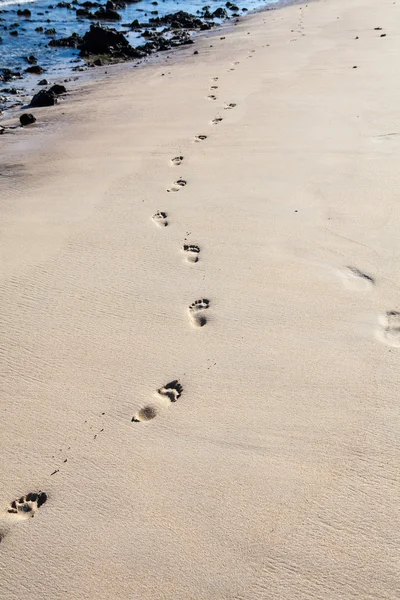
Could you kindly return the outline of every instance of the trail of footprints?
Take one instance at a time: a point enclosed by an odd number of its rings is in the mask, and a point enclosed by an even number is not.
[[[164,409],[177,402],[183,392],[183,387],[176,378],[157,390],[157,397],[154,401],[144,405],[132,417],[131,421],[137,423],[151,421]],[[48,499],[46,492],[39,491],[29,493],[11,502],[6,510],[0,516],[14,521],[24,520],[33,517],[39,509]],[[383,343],[393,347],[400,347],[400,311],[387,311],[379,316],[378,321],[377,338]],[[339,273],[345,286],[354,291],[366,291],[375,285],[375,279],[355,267],[347,266]],[[210,306],[210,299],[203,298],[193,302],[188,308],[189,320],[193,327],[201,328],[207,324],[207,312]],[[181,248],[188,263],[195,263],[199,262],[200,248],[197,244],[184,244]],[[168,226],[168,215],[166,211],[159,210],[152,216],[152,220],[156,226],[163,228]],[[187,185],[187,181],[179,177],[167,191],[172,192],[177,192]],[[211,100],[217,100],[215,93],[219,86],[215,84],[219,78],[214,76],[208,97]],[[181,165],[184,160],[182,154],[171,158],[171,165],[176,167]],[[204,134],[198,134],[193,138],[193,142],[198,143],[204,142],[208,136]],[[218,115],[210,122],[214,125],[219,124],[223,119]],[[225,104],[224,110],[230,110],[236,108],[236,103]],[[0,529],[0,544],[4,538],[6,532]],[[240,64],[237,60],[234,65]],[[233,71],[234,67],[228,70]]]

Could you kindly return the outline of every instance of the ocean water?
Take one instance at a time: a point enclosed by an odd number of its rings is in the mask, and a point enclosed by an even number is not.
[[[21,0],[17,3],[13,0],[0,0],[0,69],[7,68],[23,73],[29,65],[24,57],[33,55],[37,58],[38,64],[47,71],[41,75],[31,75],[0,85],[0,109],[10,106],[10,101],[17,101],[17,96],[9,97],[4,89],[14,87],[20,90],[32,89],[39,80],[44,78],[53,80],[66,74],[75,66],[83,63],[78,56],[78,50],[67,48],[52,48],[48,46],[49,40],[68,36],[75,32],[82,35],[90,28],[91,20],[77,17],[74,10],[57,7],[59,0]],[[182,10],[195,14],[207,4],[212,12],[219,7],[225,7],[225,2],[220,0],[187,0],[159,0],[155,6],[151,0],[142,0],[133,4],[127,4],[126,8],[118,11],[122,18],[119,22],[101,21],[103,25],[123,31],[130,42],[134,46],[145,42],[138,33],[128,31],[123,25],[137,19],[142,22],[153,16],[160,16]],[[247,8],[249,12],[275,3],[279,0],[244,0],[235,4],[240,8],[239,13],[246,14],[242,9]],[[31,17],[27,18],[17,14],[18,10],[27,9],[31,10]],[[55,29],[57,34],[51,35],[44,32],[49,29]],[[43,27],[43,33],[35,31],[39,27]],[[11,31],[19,31],[17,36],[11,35]],[[104,6],[107,0],[99,0]],[[158,15],[150,14],[156,10]],[[85,0],[78,0],[81,5]],[[98,9],[88,9],[93,12]],[[228,15],[233,13],[228,10]]]

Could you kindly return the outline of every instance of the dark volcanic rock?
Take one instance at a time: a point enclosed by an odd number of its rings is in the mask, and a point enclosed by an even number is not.
[[[37,63],[37,59],[34,55],[30,55],[30,56],[25,57],[25,59],[29,64],[36,65]]]
[[[101,7],[89,18],[92,18],[100,20],[105,20],[116,21],[121,20],[121,15],[115,10],[108,8]]]
[[[22,127],[32,124],[36,121],[36,119],[33,114],[27,113],[25,113],[20,116],[20,123]]]
[[[113,10],[118,10],[125,9],[126,7],[126,3],[122,0],[112,0],[114,1],[108,0],[106,4],[106,9]]]
[[[98,2],[93,2],[89,0],[86,1],[81,4],[84,8],[97,8],[101,7],[101,4]]]
[[[228,14],[226,10],[222,8],[217,8],[212,14],[213,18],[224,19],[228,18]]]
[[[174,29],[199,29],[201,30],[210,29],[212,25],[203,21],[197,17],[194,16],[184,11],[178,11],[178,12],[166,15],[162,17],[151,18],[150,21],[151,24],[156,26],[167,25]]]
[[[48,90],[42,90],[35,94],[32,99],[29,106],[34,107],[42,107],[51,106],[57,103],[57,99],[56,95],[52,92]]]
[[[48,85],[49,82],[45,79],[43,79],[39,81],[38,84],[39,85]]]
[[[37,65],[32,65],[34,66],[28,67],[25,71],[28,73],[37,74],[41,74],[45,71],[44,70],[41,66]]]
[[[64,94],[68,91],[67,90],[64,85],[58,84],[54,84],[49,90],[49,92],[53,92],[56,96]]]
[[[13,80],[17,78],[21,78],[22,76],[20,72],[16,71],[12,71],[11,69],[7,68],[2,68],[1,70],[0,68],[1,73],[0,77],[0,81],[4,82],[8,82]]]
[[[77,17],[88,18],[92,18],[93,15],[92,14],[87,8],[81,8],[76,10],[76,15]]]
[[[48,45],[48,46],[53,47],[66,47],[77,48],[82,44],[83,38],[76,33],[74,33],[70,36],[65,38],[51,40]]]
[[[17,12],[18,17],[19,16],[22,16],[28,18],[32,17],[31,16],[31,11],[27,9],[22,9],[24,10],[19,9]]]
[[[143,56],[143,54],[131,46],[123,34],[113,29],[103,27],[98,24],[93,24],[83,37],[82,42],[79,47],[81,51],[81,56],[88,56],[91,54],[101,55],[103,54],[112,56],[116,58],[137,58]]]

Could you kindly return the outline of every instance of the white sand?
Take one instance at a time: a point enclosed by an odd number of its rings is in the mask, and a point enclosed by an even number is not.
[[[8,515],[0,521],[0,582],[3,600],[305,600],[400,599],[399,362],[400,318],[386,312],[400,310],[399,231],[400,5],[389,0],[329,0],[251,16],[220,41],[220,33],[186,49],[163,62],[116,77],[110,67],[107,82],[88,85],[53,109],[36,110],[39,125],[1,139],[2,186],[0,209],[1,233],[1,509],[27,492],[45,490],[49,498],[31,520]],[[204,327],[194,327],[189,305],[200,299],[210,300]],[[175,404],[156,390],[177,378],[184,388]],[[131,417],[149,404],[158,408],[155,420],[132,424]],[[200,246],[197,263],[186,261],[183,243]],[[168,227],[157,227],[151,218],[158,210],[167,212]],[[188,183],[176,193],[166,192],[179,177]],[[174,167],[169,159],[182,155],[183,163]],[[191,141],[200,133],[209,137],[201,143]],[[217,126],[210,123],[217,115],[224,118]]]

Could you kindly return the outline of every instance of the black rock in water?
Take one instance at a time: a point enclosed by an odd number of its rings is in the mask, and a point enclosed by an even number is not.
[[[48,46],[53,47],[65,47],[78,48],[83,41],[83,38],[74,32],[71,36],[64,38],[58,39],[54,39],[49,42]]]
[[[57,102],[57,98],[55,93],[49,90],[42,90],[33,96],[29,105],[31,107],[45,107],[55,105]]]
[[[105,20],[116,21],[121,20],[121,16],[116,10],[106,7],[107,8],[101,7],[89,18],[92,18],[100,20]]]
[[[1,73],[0,78],[0,82],[8,82],[13,80],[17,78],[21,78],[22,76],[20,72],[16,71],[12,71],[11,69],[7,68],[2,68],[3,69],[0,69]]]
[[[38,84],[39,85],[43,86],[44,85],[48,85],[49,82],[45,79],[43,79],[39,81]]]
[[[212,14],[212,16],[213,18],[224,19],[228,18],[228,14],[226,10],[223,8],[217,8]]]
[[[142,57],[144,54],[136,50],[129,43],[123,34],[113,29],[103,27],[98,24],[93,24],[83,37],[82,42],[79,47],[81,51],[81,56],[89,56],[90,54],[103,55],[108,55],[117,58],[135,58]]]
[[[184,11],[178,11],[178,12],[166,15],[162,17],[151,18],[150,20],[151,24],[156,26],[167,25],[174,29],[194,29],[204,30],[212,28],[212,24],[206,23],[197,17],[188,13]]]
[[[19,9],[17,12],[18,17],[19,16],[22,16],[28,18],[32,17],[31,16],[31,11],[27,9],[22,9],[24,10]]]
[[[30,55],[30,56],[25,57],[25,59],[28,63],[32,65],[36,65],[37,63],[37,59],[34,55]]]
[[[33,114],[27,113],[25,113],[20,116],[20,123],[22,127],[32,124],[36,121],[36,119]]]
[[[37,74],[41,74],[45,71],[44,70],[40,65],[34,65],[30,67],[28,67],[25,71],[28,73]]]

